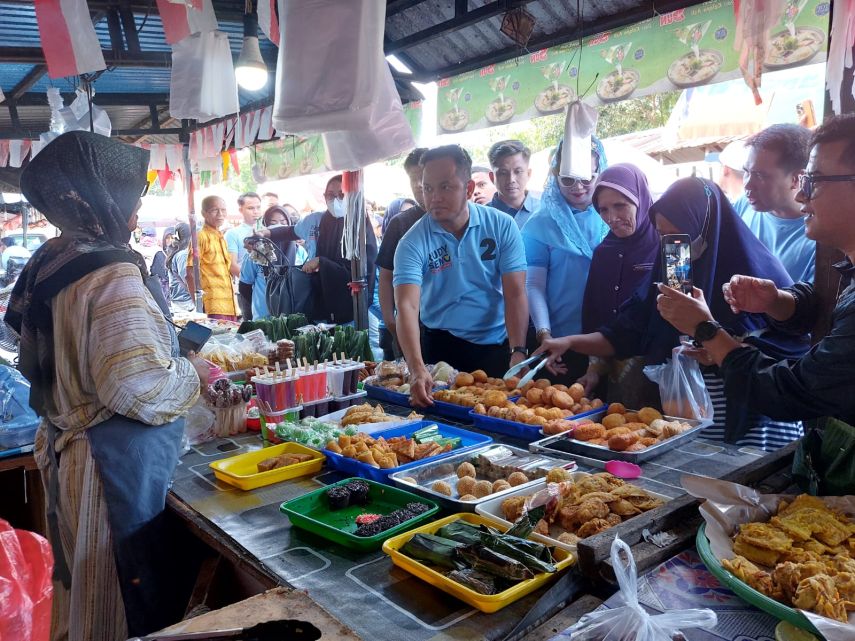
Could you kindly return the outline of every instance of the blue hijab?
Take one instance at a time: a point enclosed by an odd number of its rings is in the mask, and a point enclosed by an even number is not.
[[[381,229],[381,233],[385,235],[388,227],[394,217],[401,213],[402,209],[406,210],[416,205],[415,201],[410,198],[397,198],[390,202],[386,209],[382,222]],[[405,207],[406,203],[410,203],[409,207]]]
[[[585,210],[576,210],[569,204],[561,193],[556,175],[561,157],[561,143],[554,154],[550,175],[540,201],[538,209],[524,226],[525,234],[547,245],[564,249],[571,252],[575,251],[588,258],[592,258],[594,250],[600,243],[608,231],[608,227],[597,214],[578,221],[576,214],[585,211],[595,212],[592,204]],[[604,171],[607,165],[604,147],[598,137],[592,136],[592,157],[596,158],[598,174]]]

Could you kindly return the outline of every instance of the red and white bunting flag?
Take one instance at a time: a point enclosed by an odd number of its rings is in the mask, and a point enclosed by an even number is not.
[[[166,145],[166,151],[165,149],[167,164],[168,168],[174,172],[183,169],[184,166],[183,161],[183,144],[174,144],[172,145]]]
[[[51,78],[59,78],[97,71],[105,69],[106,65],[90,14],[86,0],[35,0],[35,9],[43,51],[48,68],[48,73]]]
[[[0,140],[0,167],[4,167],[8,164],[9,150],[9,140]]]
[[[238,119],[237,117],[229,119],[226,123],[224,149],[229,149],[235,137]]]
[[[258,0],[257,5],[257,10],[259,25],[262,31],[272,43],[279,47],[280,41],[280,28],[276,10],[276,4],[277,0]]]
[[[176,3],[169,0],[157,0],[158,9],[162,22],[167,43],[174,44],[194,33],[213,31],[218,30],[218,23],[214,11],[211,0],[193,0],[192,4]]]
[[[20,168],[29,154],[31,146],[31,140],[9,140],[9,167]]]

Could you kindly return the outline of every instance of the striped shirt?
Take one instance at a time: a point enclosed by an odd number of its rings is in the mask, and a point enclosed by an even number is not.
[[[768,451],[774,451],[803,436],[803,427],[801,422],[788,422],[774,421],[752,411],[751,418],[752,426],[746,434],[735,443],[739,446],[759,448]],[[713,425],[703,430],[703,437],[713,440],[723,441],[725,432],[726,401],[724,393],[724,381],[720,376],[706,371],[703,374],[706,387],[710,395],[714,409]]]
[[[56,447],[60,451],[75,435],[118,414],[152,425],[165,424],[183,415],[197,400],[199,393],[199,377],[189,360],[171,357],[171,337],[169,327],[162,313],[141,279],[139,270],[134,264],[120,263],[100,268],[67,287],[54,298],[52,306],[56,371],[52,408],[48,412],[49,420],[64,432]]]

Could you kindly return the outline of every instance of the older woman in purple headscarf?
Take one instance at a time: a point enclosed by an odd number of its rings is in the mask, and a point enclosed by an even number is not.
[[[611,166],[601,173],[591,203],[610,230],[604,240],[594,251],[582,307],[582,333],[594,332],[614,319],[619,309],[648,278],[659,253],[659,236],[649,216],[649,210],[653,203],[645,174],[635,165],[623,163]],[[621,361],[592,357],[586,375],[580,380],[589,392],[598,385],[603,375],[608,373],[610,385],[609,397],[620,397],[624,403],[628,394],[642,390],[649,382],[641,374],[641,359],[637,358]],[[627,383],[617,392],[618,383]]]

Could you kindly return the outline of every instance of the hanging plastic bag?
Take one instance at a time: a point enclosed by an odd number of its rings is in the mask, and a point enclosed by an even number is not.
[[[698,362],[684,353],[685,347],[681,345],[672,350],[672,358],[661,365],[647,366],[643,370],[648,379],[659,385],[663,413],[668,416],[697,420],[713,419],[714,410],[709,393],[706,388]]]
[[[570,177],[588,180],[592,177],[591,164],[591,139],[595,131],[598,118],[598,111],[594,108],[578,99],[569,105],[565,120],[565,129],[559,166],[559,176],[564,177]]]
[[[170,91],[170,115],[174,118],[196,119],[201,122],[239,112],[238,94],[231,52],[227,35],[217,30],[190,35],[173,46]]]
[[[59,108],[58,113],[62,121],[63,132],[75,131],[80,130],[90,132],[89,99],[85,91],[77,89],[75,99],[70,106]],[[91,130],[95,133],[108,137],[111,135],[112,128],[111,121],[107,112],[93,104],[92,109]]]
[[[19,447],[33,443],[36,431],[40,421],[38,417],[29,405],[30,385],[17,369],[6,366],[0,366],[0,448],[8,449]]]
[[[713,628],[717,623],[717,615],[709,609],[673,610],[654,615],[649,614],[639,603],[636,565],[629,546],[616,537],[611,546],[611,560],[619,587],[618,602],[623,604],[612,608],[595,611],[584,615],[570,630],[570,640],[575,641],[601,641],[605,639],[625,641],[670,641],[682,637],[681,630],[689,628]]]
[[[13,529],[8,522],[0,519],[0,639],[36,641],[48,641],[50,635],[51,617],[53,558],[51,546],[46,539],[32,532]]]
[[[377,73],[378,65],[385,65],[383,54],[383,37],[385,26],[385,3],[374,0],[283,0],[280,4],[281,44],[278,56],[273,122],[276,129],[287,133],[302,134],[360,130],[368,127],[373,106],[378,99],[378,87],[382,79]]]

